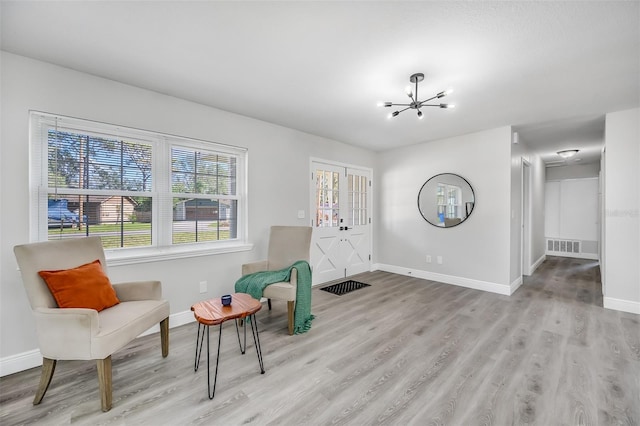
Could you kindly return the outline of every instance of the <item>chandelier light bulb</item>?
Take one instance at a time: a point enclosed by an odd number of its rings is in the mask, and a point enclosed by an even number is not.
[[[413,92],[411,86],[407,86],[405,89],[405,94],[406,92],[407,96],[411,97],[413,96]]]

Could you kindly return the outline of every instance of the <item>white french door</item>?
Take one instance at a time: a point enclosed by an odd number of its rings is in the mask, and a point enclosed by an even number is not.
[[[312,161],[312,182],[311,188],[313,204],[313,231],[311,251],[311,263],[313,267],[313,285],[345,277],[370,270],[371,258],[370,236],[371,230],[371,171]]]

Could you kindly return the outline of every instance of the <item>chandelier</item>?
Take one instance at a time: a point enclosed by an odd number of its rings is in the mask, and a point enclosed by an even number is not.
[[[425,107],[454,108],[456,105],[442,103],[436,104],[428,104],[427,102],[444,97],[452,92],[452,90],[443,91],[430,98],[420,101],[418,97],[418,83],[424,80],[424,73],[415,73],[410,76],[410,82],[415,84],[415,90],[413,90],[411,86],[407,86],[406,91],[407,96],[411,99],[411,102],[406,104],[400,103],[384,102],[379,104],[380,106],[387,107],[397,106],[406,108],[397,110],[389,114],[389,118],[395,117],[400,114],[400,113],[409,109],[417,110],[417,115],[419,119],[423,119],[423,114],[420,108]]]

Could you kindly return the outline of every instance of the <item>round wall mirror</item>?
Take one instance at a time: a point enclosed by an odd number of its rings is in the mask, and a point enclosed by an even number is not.
[[[457,226],[466,220],[471,214],[475,205],[475,197],[473,189],[467,180],[458,175],[449,173],[442,173],[434,176],[425,182],[421,188],[418,195],[418,209],[425,220],[434,226],[446,228]]]

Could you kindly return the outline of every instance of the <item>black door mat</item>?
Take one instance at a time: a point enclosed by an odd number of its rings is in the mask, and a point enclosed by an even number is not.
[[[339,296],[350,292],[359,289],[369,286],[371,285],[351,280],[340,283],[331,285],[320,289],[321,290],[329,292],[333,294],[339,295]]]

